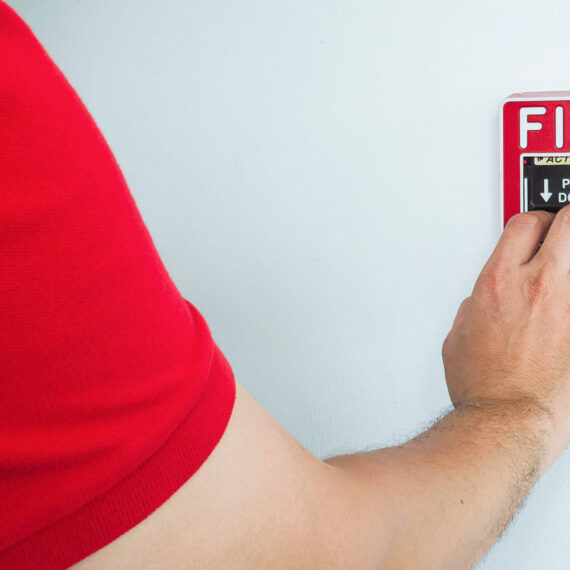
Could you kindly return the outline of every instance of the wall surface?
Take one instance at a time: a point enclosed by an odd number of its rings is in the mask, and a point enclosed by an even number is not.
[[[414,435],[449,405],[440,349],[462,299],[467,296],[499,236],[499,107],[503,97],[517,91],[570,89],[570,12],[566,1],[487,0],[476,2],[436,1],[261,1],[7,0],[29,24],[85,102],[112,147],[167,268],[182,293],[201,311],[239,380],[282,425],[319,457],[398,443]],[[486,570],[531,569],[567,570],[570,566],[567,519],[570,508],[570,451],[566,452],[539,483],[506,534],[479,565]]]

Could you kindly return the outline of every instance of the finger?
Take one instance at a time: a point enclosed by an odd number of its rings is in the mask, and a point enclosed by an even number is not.
[[[539,244],[545,237],[555,217],[554,213],[539,210],[517,214],[510,218],[496,246],[487,263],[486,267],[499,263],[506,263],[512,265],[522,265],[531,260],[537,251]]]
[[[536,261],[539,262],[543,259],[547,258],[554,259],[556,264],[564,273],[568,273],[570,269],[570,204],[560,210],[556,215],[548,231],[541,247],[535,257]]]

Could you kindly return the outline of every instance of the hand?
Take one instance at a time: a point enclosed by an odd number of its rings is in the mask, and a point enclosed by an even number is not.
[[[529,414],[544,412],[553,422],[548,444],[552,463],[570,442],[570,205],[560,210],[557,215],[544,211],[535,211],[516,215],[509,220],[493,252],[476,282],[471,296],[462,302],[452,327],[443,344],[442,353],[448,390],[454,406],[485,404],[520,404],[519,410],[525,408]]]

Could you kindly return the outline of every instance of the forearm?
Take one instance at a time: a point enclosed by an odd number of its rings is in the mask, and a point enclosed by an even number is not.
[[[378,528],[389,529],[390,536],[377,537],[386,545],[382,568],[456,569],[473,567],[502,533],[523,502],[533,485],[556,458],[549,457],[545,443],[551,432],[549,413],[533,403],[490,402],[455,409],[431,428],[403,445],[364,453],[330,458],[324,461],[348,473],[359,489],[360,508],[375,511],[378,517]]]

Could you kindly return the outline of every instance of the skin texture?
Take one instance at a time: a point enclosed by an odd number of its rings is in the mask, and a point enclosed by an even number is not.
[[[554,462],[570,441],[570,205],[555,216],[545,212],[532,212],[512,217],[468,298],[461,305],[442,349],[446,379],[453,409],[419,436],[399,446],[319,460],[270,417],[239,382],[235,408],[223,438],[201,468],[163,505],[133,529],[79,563],[74,569],[243,569],[259,568],[370,569],[452,569],[473,568],[510,522],[535,482]]]

